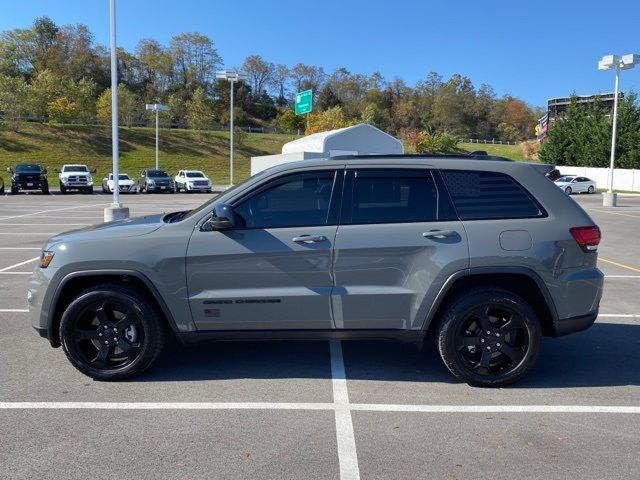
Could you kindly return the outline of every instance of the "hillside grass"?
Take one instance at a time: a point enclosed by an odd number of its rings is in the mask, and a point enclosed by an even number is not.
[[[4,126],[0,127],[0,169],[6,185],[8,178],[7,167],[13,167],[18,163],[25,162],[38,163],[48,168],[51,185],[56,186],[54,170],[64,164],[79,163],[98,169],[93,179],[99,184],[102,178],[111,171],[111,129],[106,126],[51,125],[32,123],[22,123],[15,131]],[[215,184],[229,184],[229,133],[217,131],[199,132],[181,129],[161,129],[160,134],[160,145],[159,152],[160,166],[174,176],[179,169],[196,169],[206,172]],[[155,130],[151,128],[132,128],[120,127],[119,132],[120,171],[136,178],[142,169],[155,166]],[[250,157],[279,153],[283,144],[298,137],[292,135],[250,133],[245,135],[245,139],[240,146],[236,139],[234,151],[234,168],[235,182],[248,177],[250,172]]]
[[[111,132],[109,126],[57,125],[30,123],[19,123],[16,130],[6,125],[0,125],[0,176],[8,183],[7,167],[14,167],[17,163],[30,162],[42,164],[48,168],[51,185],[57,187],[55,170],[67,163],[85,164],[98,170],[93,179],[99,185],[103,177],[111,171]],[[229,184],[229,133],[217,131],[200,132],[181,129],[161,129],[160,134],[160,166],[174,176],[179,169],[195,169],[204,171],[217,186]],[[131,128],[121,127],[119,131],[120,171],[136,178],[142,169],[155,166],[155,132],[153,128],[135,127]],[[236,140],[234,159],[235,182],[248,177],[250,173],[250,157],[279,153],[283,144],[295,139],[296,135],[248,133],[241,145]],[[459,147],[465,151],[484,150],[493,155],[505,156],[517,160],[525,160],[524,154],[518,146],[462,143]]]
[[[482,144],[474,143],[460,143],[459,146],[462,150],[470,152],[475,151],[485,151],[490,155],[506,157],[515,160],[525,161],[527,160],[521,148],[517,145]]]

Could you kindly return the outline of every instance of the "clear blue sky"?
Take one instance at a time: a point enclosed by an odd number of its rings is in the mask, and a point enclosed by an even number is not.
[[[468,75],[477,86],[484,82],[493,86],[497,94],[513,94],[534,105],[546,106],[546,99],[571,93],[588,94],[613,90],[614,73],[597,71],[596,65],[601,56],[610,53],[640,53],[639,19],[640,7],[638,0],[598,1],[479,1],[475,0],[443,1],[322,0],[317,2],[233,0],[118,0],[118,43],[131,51],[141,37],[153,37],[166,45],[173,34],[196,30],[212,37],[227,66],[239,66],[247,55],[258,54],[271,61],[291,65],[301,62],[323,66],[328,73],[342,66],[353,72],[369,74],[379,70],[388,80],[398,76],[412,85],[434,70],[446,77],[454,73]],[[59,24],[82,23],[88,25],[98,43],[108,44],[108,0],[0,0],[0,30],[29,26],[36,16],[47,15]],[[640,67],[622,74],[622,89],[640,91]]]

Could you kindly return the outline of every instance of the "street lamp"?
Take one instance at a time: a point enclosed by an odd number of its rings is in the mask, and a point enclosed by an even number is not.
[[[155,154],[156,170],[160,169],[159,168],[159,111],[168,111],[169,107],[165,105],[159,104],[146,104],[146,111],[155,111]]]
[[[117,64],[116,31],[116,7],[115,0],[110,0],[110,18],[111,82],[112,108],[112,159],[113,189],[113,197],[112,204],[104,209],[104,218],[105,222],[116,220],[125,219],[129,217],[129,209],[122,206],[119,199],[119,162],[118,139],[118,85]]]
[[[625,70],[633,68],[636,64],[640,63],[640,55],[634,54],[628,54],[623,56],[613,55],[603,56],[598,65],[598,70],[616,70],[614,100],[614,104],[611,153],[610,162],[610,171],[608,181],[608,191],[603,196],[603,206],[616,206],[616,195],[613,191],[613,181],[616,141],[617,129],[617,115],[619,91],[619,82],[620,70]]]
[[[237,82],[247,80],[247,74],[234,70],[221,70],[216,72],[216,79],[228,80],[230,83],[230,153],[230,186],[234,185],[233,168],[233,163],[234,159],[233,157],[234,147],[233,137],[234,131],[234,83]]]

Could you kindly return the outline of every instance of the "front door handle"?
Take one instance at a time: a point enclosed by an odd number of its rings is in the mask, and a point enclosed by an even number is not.
[[[422,236],[426,238],[434,237],[435,238],[441,238],[457,236],[458,234],[456,231],[452,230],[433,230],[426,232],[422,233]]]
[[[317,243],[322,242],[326,240],[326,237],[322,236],[300,235],[302,236],[295,237],[291,240],[294,242],[299,243],[306,243],[308,244],[313,243]]]

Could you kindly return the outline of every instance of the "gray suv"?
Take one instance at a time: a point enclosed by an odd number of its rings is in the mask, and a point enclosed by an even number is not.
[[[28,282],[28,300],[34,328],[56,348],[61,345],[71,363],[82,372],[99,380],[116,380],[139,374],[155,361],[168,334],[186,343],[204,339],[394,339],[422,345],[426,339],[433,339],[447,368],[459,379],[476,386],[502,386],[522,378],[533,365],[540,350],[541,336],[559,336],[589,328],[597,317],[604,276],[596,266],[600,230],[584,210],[531,165],[497,157],[427,156],[342,157],[291,163],[268,169],[194,210],[148,216],[99,225],[54,236],[45,244],[40,265]]]

